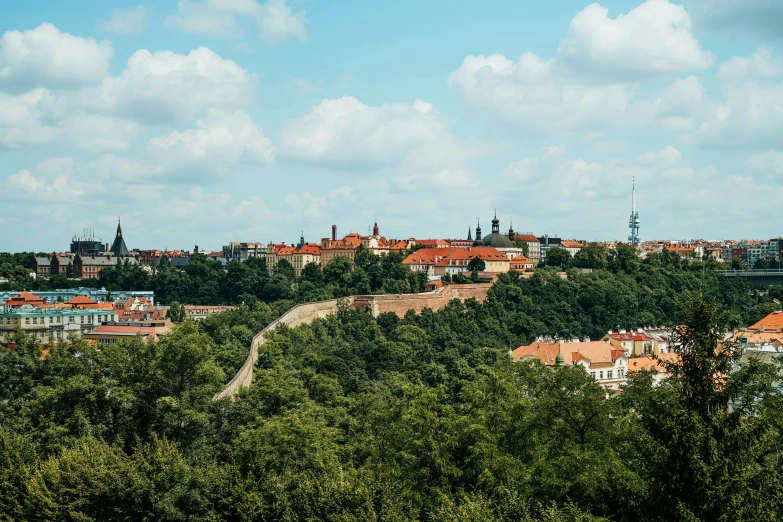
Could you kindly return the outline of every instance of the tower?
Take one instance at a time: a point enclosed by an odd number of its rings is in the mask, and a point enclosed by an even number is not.
[[[477,220],[476,234],[473,246],[483,246],[481,232],[480,224],[480,220]]]
[[[380,235],[379,232],[379,228],[377,222],[377,220],[374,224],[373,231],[373,236],[377,237]]]
[[[127,257],[129,253],[126,244],[125,244],[121,228],[120,220],[118,217],[118,223],[116,236],[110,250],[115,256],[120,257]]]
[[[495,211],[493,220],[492,221],[492,234],[499,233],[499,220],[498,220],[496,211]]]
[[[468,229],[467,241],[472,241],[472,234],[470,226]]]
[[[639,247],[639,233],[640,223],[639,214],[636,209],[635,194],[635,176],[632,182],[632,209],[629,221],[629,227],[631,231],[631,234],[628,239],[631,244],[635,247]]]
[[[515,234],[514,230],[513,229],[513,221],[514,220],[510,219],[510,227],[508,233],[508,238],[513,241]]]

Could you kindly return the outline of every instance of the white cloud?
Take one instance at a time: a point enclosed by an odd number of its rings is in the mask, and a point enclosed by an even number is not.
[[[227,113],[211,109],[204,119],[198,121],[195,129],[190,129],[151,139],[142,157],[144,162],[150,166],[149,172],[157,177],[162,175],[169,179],[180,179],[190,182],[227,177],[233,170],[246,166],[261,166],[271,163],[274,158],[275,149],[271,142],[264,134],[263,130],[252,122],[248,114],[243,110]]]
[[[150,52],[146,50],[138,50],[129,58],[126,67],[118,77],[107,79],[101,87],[99,100],[107,111],[132,116],[140,121],[155,123],[170,121],[188,121],[200,114],[207,108],[235,108],[249,102],[254,81],[252,75],[233,61],[224,59],[206,47],[200,47],[185,55],[167,51]]]
[[[683,6],[670,3],[666,0],[648,0],[639,6],[613,19],[608,16],[608,10],[597,3],[585,8],[572,19],[567,35],[560,43],[557,56],[558,65],[587,76],[596,77],[600,80],[611,79],[620,80],[706,69],[712,65],[714,58],[710,53],[702,50],[692,33],[690,17]]]
[[[51,89],[67,89],[98,83],[108,75],[108,68],[113,52],[112,46],[108,41],[98,42],[91,38],[84,38],[63,33],[50,23],[43,23],[37,28],[25,31],[7,31],[0,39],[0,89],[13,94],[22,93],[40,87]]]
[[[774,78],[783,76],[783,60],[775,56],[773,50],[769,47],[761,46],[749,58],[736,56],[720,64],[718,68],[719,77],[725,81],[732,82],[745,82],[757,79]]]
[[[78,186],[70,182],[68,176],[60,176],[49,178],[43,175],[35,176],[30,171],[23,169],[14,174],[8,176],[6,183],[7,194],[27,200],[44,201],[72,201],[81,197],[85,194]]]
[[[122,9],[115,9],[109,12],[107,18],[99,21],[97,26],[106,31],[123,35],[138,35],[144,31],[146,18],[150,14],[151,10],[148,6],[141,5],[131,7]]]
[[[166,19],[166,26],[177,28],[185,32],[207,36],[226,38],[238,38],[244,36],[240,19],[245,18],[253,21],[257,24],[260,38],[271,42],[283,40],[292,37],[302,40],[306,39],[307,35],[305,27],[307,20],[302,12],[295,12],[286,4],[285,0],[270,0],[264,4],[251,0],[203,0],[199,2],[188,0],[178,0],[176,12]]]
[[[769,150],[764,152],[751,155],[745,162],[745,165],[750,168],[762,172],[766,172],[778,175],[783,174],[783,152],[775,150]]]
[[[379,168],[408,165],[421,169],[452,164],[463,160],[476,152],[476,146],[454,137],[448,130],[450,123],[429,103],[417,99],[413,104],[398,103],[369,106],[350,96],[337,99],[326,99],[314,106],[308,114],[301,118],[287,122],[282,131],[281,147],[286,156],[295,160],[331,164],[348,168]]]
[[[665,0],[649,0],[625,15],[609,19],[607,10],[595,3],[574,16],[566,37],[561,42],[554,58],[543,59],[531,52],[524,52],[516,62],[500,54],[467,56],[460,67],[449,76],[448,85],[468,104],[499,120],[531,133],[552,135],[566,131],[596,131],[602,128],[658,125],[668,128],[688,128],[694,125],[694,98],[704,97],[704,90],[696,77],[678,79],[657,97],[648,98],[631,83],[639,80],[708,68],[714,60],[711,54],[702,50],[691,32],[689,16],[684,9]]]
[[[640,164],[651,165],[668,165],[679,162],[682,158],[682,154],[675,148],[671,146],[667,146],[658,152],[649,152],[638,155],[637,160]]]

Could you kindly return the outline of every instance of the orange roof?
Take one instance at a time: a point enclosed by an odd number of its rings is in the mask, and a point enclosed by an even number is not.
[[[98,302],[88,297],[79,295],[66,302],[74,305],[97,304]]]
[[[43,301],[43,298],[38,297],[29,292],[23,291],[8,300],[23,301]]]
[[[532,261],[523,256],[517,256],[510,261],[510,270],[519,270],[533,265]]]
[[[521,239],[527,242],[539,242],[538,238],[532,235],[524,234],[515,234],[514,237],[516,239]]]
[[[646,355],[629,359],[628,364],[628,372],[649,371],[655,368],[656,371],[662,372],[666,372],[666,368],[665,363],[676,363],[680,361],[679,354],[672,352],[658,354],[655,358]]]
[[[783,343],[783,332],[773,331],[766,331],[760,332],[757,330],[741,330],[736,332],[733,338],[734,341],[739,341],[742,337],[746,338],[748,343],[757,343],[774,342]]]
[[[509,261],[508,257],[504,254],[492,247],[453,247],[445,256],[435,263],[436,266],[449,266],[451,262],[459,260],[471,260],[477,257],[485,261]]]
[[[603,341],[588,341],[582,342],[559,343],[535,342],[526,346],[521,346],[512,352],[514,361],[532,356],[538,358],[547,365],[554,365],[556,356],[562,352],[566,364],[572,364],[583,359],[588,359],[592,365],[604,363],[612,364],[614,359],[623,356],[621,351]]]
[[[409,255],[402,263],[408,265],[433,265],[435,262],[448,253],[448,250],[443,248],[424,248],[416,251]]]
[[[586,245],[581,241],[569,240],[563,240],[562,239],[561,244],[564,248],[580,248]]]
[[[748,330],[755,330],[774,331],[783,329],[783,311],[775,311],[749,327]]]

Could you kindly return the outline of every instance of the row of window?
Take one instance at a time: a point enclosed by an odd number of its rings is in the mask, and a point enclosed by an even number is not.
[[[63,316],[45,316],[41,317],[25,317],[25,324],[27,325],[62,324]],[[106,322],[111,320],[112,315],[106,314],[107,315],[90,316],[80,316],[80,324],[85,324],[85,317],[87,318],[87,324],[93,324],[93,317],[97,317],[95,322]],[[17,325],[19,324],[19,318],[6,317],[5,320],[5,324],[10,325],[12,324]],[[73,323],[75,322],[75,316],[70,316],[68,322]],[[3,318],[0,317],[0,324],[3,324]]]
[[[594,371],[590,373],[591,377],[598,380],[604,380],[604,371]],[[614,379],[614,370],[606,370],[606,379]],[[623,378],[625,373],[623,368],[619,368],[617,371],[617,378]]]

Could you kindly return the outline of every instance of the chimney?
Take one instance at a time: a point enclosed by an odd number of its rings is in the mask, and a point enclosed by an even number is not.
[[[332,225],[332,241],[336,241],[337,230],[336,225]]]

